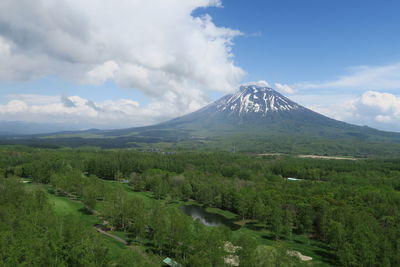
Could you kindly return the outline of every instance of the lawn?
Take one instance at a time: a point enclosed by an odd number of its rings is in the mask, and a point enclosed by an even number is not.
[[[90,215],[84,212],[84,206],[81,202],[68,199],[69,198],[54,195],[49,192],[50,186],[46,185],[38,184],[25,184],[27,190],[31,191],[36,190],[42,190],[47,193],[49,201],[53,206],[56,213],[62,216],[74,216],[78,217],[85,226],[89,227],[95,231],[93,226],[101,222],[99,218],[94,215]],[[100,239],[104,241],[110,251],[111,257],[115,260],[121,257],[121,256],[128,248],[124,245],[109,237],[99,234]]]

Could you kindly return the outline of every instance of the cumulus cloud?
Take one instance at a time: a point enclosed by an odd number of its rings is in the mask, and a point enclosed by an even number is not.
[[[388,65],[380,66],[362,66],[350,68],[350,73],[346,75],[342,76],[335,80],[325,82],[307,83],[300,83],[293,85],[294,88],[303,89],[315,89],[332,88],[341,89],[339,88],[348,89],[358,89],[363,91],[367,89],[376,90],[396,90],[400,89],[400,63],[396,63]]]
[[[98,85],[110,80],[114,81],[119,87],[139,89],[155,100],[154,106],[171,101],[182,110],[189,111],[195,107],[199,107],[207,103],[206,89],[224,92],[231,92],[244,75],[244,71],[234,64],[232,50],[233,38],[241,34],[239,31],[216,26],[208,14],[197,18],[192,15],[194,10],[202,7],[221,6],[220,0],[132,0],[128,1],[82,0],[1,0],[0,5],[0,81],[16,81],[29,80],[54,74],[80,83]]]
[[[271,86],[267,81],[261,80],[259,81],[254,81],[245,83],[242,85],[254,85],[262,87],[271,87]]]
[[[283,93],[288,94],[293,94],[297,92],[297,90],[290,86],[286,84],[276,83],[275,82],[275,86],[277,90]]]
[[[306,82],[293,84],[288,87],[293,89],[295,94],[293,97],[301,103],[304,103],[307,107],[325,115],[336,119],[360,125],[366,125],[380,129],[400,131],[400,98],[393,93],[397,92],[400,88],[400,63],[380,66],[364,66],[354,67],[349,69],[349,74],[342,76],[335,80],[323,82]],[[286,90],[281,85],[275,84],[278,90]]]
[[[392,94],[388,93],[383,93],[372,91],[367,91],[362,95],[358,101],[361,105],[364,105],[373,109],[379,112],[383,112],[393,114],[399,114],[400,116],[400,98]]]
[[[82,125],[84,129],[93,127],[102,128],[119,128],[153,124],[175,116],[180,112],[172,100],[170,104],[158,101],[154,101],[145,106],[140,105],[137,101],[130,99],[109,100],[96,102],[77,96],[61,96],[61,97],[42,95],[14,95],[7,98],[14,97],[4,104],[0,104],[0,121],[26,121],[40,123],[53,123],[76,124]]]
[[[28,111],[28,106],[25,102],[18,100],[12,100],[7,103],[3,105],[0,105],[0,114],[20,114]]]
[[[390,93],[385,93],[374,91],[367,91],[360,95],[360,96],[349,99],[342,95],[341,99],[336,99],[335,96],[327,98],[335,99],[326,104],[323,99],[327,96],[317,96],[314,98],[321,98],[320,104],[312,104],[308,106],[310,108],[327,116],[340,120],[361,125],[366,125],[382,129],[400,131],[400,97]]]
[[[56,96],[41,95],[33,94],[13,94],[11,95],[6,95],[5,98],[11,100],[20,100],[28,104],[47,104],[51,103],[58,102],[60,98]]]

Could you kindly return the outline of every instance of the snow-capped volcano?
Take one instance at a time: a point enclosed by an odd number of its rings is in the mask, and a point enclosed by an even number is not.
[[[298,104],[266,85],[254,83],[240,86],[239,90],[235,93],[227,95],[197,111],[161,124],[162,126],[171,125],[180,125],[179,127],[191,129],[192,127],[213,130],[229,129],[231,132],[235,127],[239,127],[241,132],[245,128],[252,132],[255,129],[264,129],[267,131],[272,131],[297,132],[301,129],[312,129],[312,131],[326,127],[341,128],[351,128],[354,126],[331,119]]]
[[[253,85],[242,85],[239,91],[234,94],[228,95],[224,97],[215,103],[218,111],[222,112],[226,112],[233,116],[237,116],[241,117],[253,114],[265,117],[274,112],[286,112],[294,110],[300,110],[305,108],[285,97],[271,88],[265,86]]]
[[[67,145],[101,146],[106,148],[121,147],[139,147],[146,142],[145,147],[149,147],[160,142],[160,147],[165,148],[169,144],[172,149],[203,149],[230,151],[233,146],[235,151],[258,152],[309,153],[308,151],[319,154],[370,155],[375,153],[381,155],[387,155],[388,151],[394,155],[398,155],[400,146],[400,134],[380,131],[370,128],[353,125],[332,119],[313,111],[298,104],[272,89],[266,84],[255,83],[242,85],[236,93],[227,95],[195,112],[165,122],[150,126],[104,131],[99,130],[75,133],[75,139],[73,133],[68,132],[67,138],[37,138],[26,140],[12,140],[5,144],[32,144]],[[87,134],[101,136],[93,138],[87,138]]]
[[[192,123],[200,124],[205,128],[211,128],[224,125],[228,127],[234,127],[239,124],[242,126],[249,123],[258,127],[277,127],[283,124],[287,125],[304,124],[304,121],[324,121],[329,120],[328,124],[333,120],[312,111],[294,102],[268,86],[256,83],[242,85],[236,93],[229,94],[195,112],[189,114],[172,120],[166,123],[174,122],[179,124]],[[214,125],[209,127],[208,125]]]

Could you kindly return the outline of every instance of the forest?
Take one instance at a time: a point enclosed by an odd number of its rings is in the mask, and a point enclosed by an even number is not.
[[[0,266],[160,266],[163,258],[170,257],[184,266],[231,266],[226,259],[234,257],[243,266],[400,266],[400,158],[375,158],[351,160],[308,159],[282,155],[261,156],[252,154],[221,152],[142,152],[131,149],[111,150],[89,148],[63,149],[36,148],[21,146],[3,146],[0,151]],[[233,216],[240,229],[236,231],[225,227],[208,227],[181,212],[178,205],[193,203]],[[315,243],[324,248],[317,261],[305,262],[287,252],[303,239],[305,248]],[[96,232],[94,223],[127,239],[132,248],[116,254],[109,241]],[[70,216],[62,215],[52,203],[51,199],[64,199],[82,205],[81,212],[88,215]],[[233,252],[225,247],[232,243],[237,249]],[[92,223],[81,218],[97,218]],[[290,181],[290,177],[299,180]]]

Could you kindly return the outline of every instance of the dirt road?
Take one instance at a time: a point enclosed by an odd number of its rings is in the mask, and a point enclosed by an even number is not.
[[[119,237],[109,233],[103,230],[98,227],[96,227],[96,231],[100,233],[110,237],[119,242],[125,245],[128,245],[127,241],[126,241],[123,239]]]

